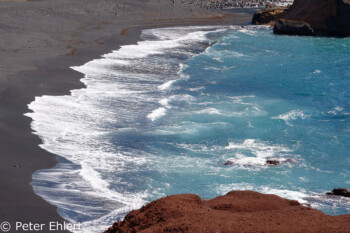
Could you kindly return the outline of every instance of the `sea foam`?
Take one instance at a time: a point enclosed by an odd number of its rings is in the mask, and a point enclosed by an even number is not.
[[[309,118],[310,116],[302,111],[298,110],[292,110],[292,111],[273,117],[270,118],[275,119],[280,119],[284,121],[287,125],[292,126],[294,125],[289,122],[299,119],[304,119],[302,120]]]
[[[86,88],[71,91],[71,95],[63,96],[47,96],[37,97],[28,106],[32,112],[24,114],[34,120],[31,125],[35,133],[39,135],[43,142],[40,146],[49,152],[62,156],[65,160],[53,169],[38,171],[33,176],[33,185],[35,192],[51,203],[57,206],[60,214],[70,222],[83,222],[83,230],[78,232],[99,232],[114,222],[117,217],[122,217],[126,212],[140,207],[147,202],[149,194],[145,191],[132,184],[128,177],[134,176],[136,184],[142,177],[131,175],[143,171],[148,163],[149,156],[137,148],[113,141],[108,139],[126,137],[132,132],[140,128],[140,118],[148,119],[153,122],[165,115],[170,106],[171,101],[180,101],[189,97],[184,96],[174,97],[161,92],[168,90],[177,79],[187,77],[180,72],[184,67],[181,62],[193,56],[209,41],[206,35],[214,31],[227,29],[209,27],[177,27],[171,28],[144,30],[141,37],[145,39],[133,45],[126,45],[82,66],[71,68],[86,75],[81,81],[86,84]],[[168,58],[168,53],[178,54]],[[194,46],[200,49],[193,51]]]
[[[341,48],[334,43],[349,43],[344,40],[333,40],[323,44],[323,38],[282,37],[277,39],[269,28],[248,27],[230,26],[226,27],[182,27],[145,30],[142,34],[143,40],[134,45],[123,46],[119,49],[81,66],[72,68],[86,75],[82,81],[88,87],[72,91],[70,95],[37,97],[28,107],[34,112],[26,114],[33,118],[32,128],[43,140],[41,147],[60,156],[60,162],[55,168],[37,172],[33,176],[33,185],[35,192],[57,207],[60,214],[69,221],[83,223],[83,232],[100,232],[117,220],[121,220],[127,212],[157,198],[176,193],[195,193],[204,198],[211,198],[232,190],[247,189],[268,193],[276,193],[282,196],[310,203],[329,213],[345,214],[350,205],[340,201],[326,200],[322,195],[329,187],[347,184],[348,127],[347,122],[349,110],[346,91],[348,76],[341,68],[349,61],[336,48]],[[323,79],[302,79],[320,67],[328,67],[322,69]],[[266,166],[266,159],[277,159],[281,164],[274,166]],[[332,64],[323,64],[322,57],[332,57]],[[231,159],[235,162],[231,167],[223,164]],[[292,49],[284,49],[291,43],[295,44]],[[315,48],[315,43],[324,49]]]

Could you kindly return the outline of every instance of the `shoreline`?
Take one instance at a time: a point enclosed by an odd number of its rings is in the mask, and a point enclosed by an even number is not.
[[[246,24],[251,16],[239,14],[219,15],[216,11],[216,16],[209,16],[205,18],[181,18],[149,19],[144,22],[130,22],[124,26],[120,21],[113,24],[101,22],[100,28],[92,29],[88,27],[81,31],[89,33],[93,31],[104,30],[104,37],[99,38],[93,46],[82,43],[79,48],[72,47],[68,53],[64,51],[59,55],[55,54],[35,63],[35,70],[24,71],[29,67],[19,65],[18,73],[5,75],[9,73],[2,72],[0,97],[1,121],[1,164],[0,168],[2,173],[0,184],[1,188],[8,191],[0,193],[0,216],[6,216],[0,221],[8,221],[13,226],[16,221],[27,223],[47,223],[51,221],[64,222],[63,218],[58,215],[56,207],[49,204],[39,196],[35,194],[31,185],[32,174],[38,170],[51,168],[58,164],[58,156],[50,153],[40,148],[41,140],[37,135],[33,134],[30,125],[31,119],[22,114],[29,112],[27,105],[34,100],[35,96],[50,95],[64,95],[69,94],[70,90],[83,88],[84,84],[79,81],[84,76],[69,67],[81,65],[112,50],[118,49],[122,45],[135,43],[140,40],[140,33],[142,29],[175,26],[230,24]],[[34,56],[30,54],[27,58],[31,63]],[[41,46],[39,50],[45,50],[45,46]],[[83,39],[77,36],[76,40]],[[55,231],[59,232],[69,232],[67,231]],[[24,2],[19,4],[28,4]]]

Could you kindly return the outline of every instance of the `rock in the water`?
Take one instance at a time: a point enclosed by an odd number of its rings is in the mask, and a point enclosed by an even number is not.
[[[327,193],[327,195],[333,195],[337,196],[350,197],[350,190],[343,188],[338,188],[334,189],[330,192]]]
[[[265,165],[270,166],[276,166],[282,164],[293,163],[297,162],[297,159],[293,158],[269,158],[268,160],[267,158]]]
[[[285,12],[281,18],[291,20],[303,21],[309,24],[313,29],[315,34],[319,35],[346,36],[350,36],[350,0],[295,0],[293,4],[289,10]]]
[[[277,160],[270,159],[266,160],[266,165],[273,166],[279,165],[280,163],[280,161],[278,160]]]
[[[276,21],[275,20],[274,29],[274,33],[276,34],[295,35],[307,36],[311,36],[315,35],[314,31],[310,25],[310,24],[307,23],[303,21],[298,21],[290,20],[280,19]]]
[[[253,15],[252,24],[256,25],[265,24],[269,24],[273,25],[276,19],[277,20],[287,8],[285,7],[278,7],[275,5],[268,5],[266,8],[261,10],[257,12]]]
[[[233,160],[228,160],[223,164],[226,165],[234,165],[235,164]]]
[[[265,165],[266,166],[275,166],[283,164],[292,163],[298,162],[297,161],[297,159],[293,158],[292,158],[273,157],[266,159],[266,160],[264,164],[262,164],[260,160],[256,160],[258,161],[256,162],[249,160],[243,160],[232,158],[228,159],[223,165],[227,165],[225,166],[232,165],[240,165],[248,167],[259,166]]]

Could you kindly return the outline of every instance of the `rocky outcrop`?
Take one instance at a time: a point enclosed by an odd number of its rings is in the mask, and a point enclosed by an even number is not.
[[[252,24],[257,25],[265,24],[269,24],[273,25],[275,21],[275,20],[279,19],[286,9],[289,9],[286,7],[279,7],[275,5],[271,4],[266,7],[266,8],[261,10],[257,12],[253,15]]]
[[[326,22],[326,26],[328,31],[331,35],[346,36],[350,36],[350,0],[337,0],[337,4],[336,13],[334,17],[332,14],[332,16],[328,18]]]
[[[300,35],[301,31],[293,26],[290,25],[291,21],[298,21],[302,24],[308,24],[312,29],[315,35],[345,36],[350,36],[350,0],[295,0],[292,6],[280,13],[275,18],[273,11],[270,12],[272,20],[282,19],[288,20],[288,27],[281,31],[277,28],[276,32],[291,35]],[[303,30],[309,27],[305,25],[306,26],[302,31],[306,31],[306,35],[310,35],[310,30]],[[277,22],[276,27],[280,27],[285,25]],[[264,23],[264,19],[259,22]],[[293,33],[297,31],[297,34]]]
[[[275,195],[266,195],[250,191],[233,191],[225,195],[209,200],[202,200],[199,196],[191,194],[176,195],[163,198],[152,202],[140,209],[132,211],[127,215],[123,221],[117,222],[104,233],[127,233],[136,232],[140,233],[163,232],[190,232],[194,233],[207,232],[211,233],[218,232],[247,232],[251,233],[274,232],[307,232],[348,233],[350,228],[350,215],[334,216],[329,216],[319,211],[303,206],[296,201],[289,200],[281,198]]]
[[[281,165],[279,164],[282,163],[278,160],[273,159],[269,159],[267,160],[266,161],[266,165],[271,166]]]
[[[341,196],[346,197],[350,197],[350,190],[343,188],[338,188],[334,189],[330,192],[327,193],[327,195]]]
[[[283,16],[284,19],[303,21],[309,24],[317,35],[347,36],[350,36],[350,0],[323,0],[321,1],[317,0],[295,0],[292,6]]]
[[[290,20],[280,19],[276,21],[275,20],[274,29],[274,33],[277,34],[294,35],[298,35],[311,36],[315,35],[314,31],[309,24],[303,21],[298,21]]]
[[[296,163],[298,160],[294,158],[267,158],[264,165],[267,166],[275,166],[279,165],[286,164]],[[249,167],[260,166],[262,165],[258,163],[249,163],[249,161],[244,163],[234,158],[231,158],[227,160],[223,165],[228,166],[241,165]]]

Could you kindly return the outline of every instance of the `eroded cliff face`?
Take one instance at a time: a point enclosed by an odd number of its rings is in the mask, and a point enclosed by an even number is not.
[[[325,35],[346,36],[350,36],[350,0],[295,0],[293,4],[290,8],[285,10],[281,13],[278,16],[275,20],[282,19],[290,20],[294,21],[298,21],[309,24],[312,28],[316,35]],[[262,25],[266,22],[261,22]],[[260,24],[259,22],[255,24]],[[268,22],[271,24],[272,22]]]
[[[295,0],[293,4],[289,10],[285,14],[282,18],[292,20],[303,21],[311,25],[314,30],[321,31],[327,31],[326,21],[330,16],[335,16],[336,12],[336,0]]]
[[[335,35],[342,36],[350,36],[350,0],[295,0],[292,6],[285,14],[282,18],[293,20],[303,21],[311,25],[317,34]]]
[[[328,30],[330,34],[332,34],[342,36],[350,36],[350,0],[337,0],[337,6],[335,15],[333,15],[329,18],[327,19],[326,24]]]

